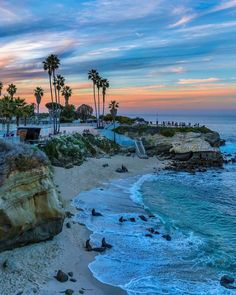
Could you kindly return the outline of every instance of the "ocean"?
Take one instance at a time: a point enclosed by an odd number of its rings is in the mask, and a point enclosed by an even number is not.
[[[94,276],[102,282],[122,288],[130,295],[136,295],[140,294],[155,295],[169,294],[174,295],[227,295],[236,294],[235,290],[224,289],[219,282],[222,275],[227,274],[236,278],[236,164],[226,164],[223,169],[212,169],[205,173],[198,173],[194,175],[182,172],[162,172],[119,180],[108,183],[104,189],[97,188],[90,191],[81,193],[74,201],[74,205],[85,210],[75,217],[79,222],[83,223],[92,231],[91,238],[91,243],[99,246],[103,236],[114,247],[110,250],[97,256],[89,267]],[[226,145],[222,147],[222,152],[229,156],[236,156],[236,116],[196,116],[194,122],[206,125],[221,134],[222,138],[226,140]],[[193,122],[193,117],[176,115],[175,121],[182,122]],[[91,217],[91,211],[94,207],[104,215],[100,218]],[[148,232],[147,228],[153,228],[161,234],[154,234],[152,238],[145,236]],[[136,222],[127,221],[123,223],[119,222],[120,215],[127,219],[134,217]],[[168,234],[173,238],[169,241],[162,238],[162,234]],[[149,221],[144,221],[139,218],[141,214],[147,216]],[[171,120],[163,115],[160,120]],[[157,217],[148,217],[152,213]]]

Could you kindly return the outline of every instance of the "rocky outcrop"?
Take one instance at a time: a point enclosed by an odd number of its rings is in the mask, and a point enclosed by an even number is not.
[[[152,156],[157,155],[174,160],[172,167],[178,170],[194,170],[195,168],[206,167],[221,167],[223,164],[223,158],[219,149],[222,144],[222,141],[219,134],[210,130],[205,127],[196,128],[154,127],[143,126],[141,127],[122,127],[120,130],[127,136],[134,138],[141,138],[146,149],[148,156]]]
[[[28,244],[50,239],[61,231],[64,218],[64,214],[61,202],[59,198],[52,180],[52,175],[47,158],[44,153],[33,149],[26,145],[9,145],[0,141],[0,251],[10,249]]]

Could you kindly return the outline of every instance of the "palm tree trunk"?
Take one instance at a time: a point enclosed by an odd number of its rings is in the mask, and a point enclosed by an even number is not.
[[[100,127],[100,88],[98,88],[98,127]]]
[[[113,128],[114,139],[114,143],[116,143],[116,139],[115,126],[115,117],[113,117],[113,122],[114,130]]]
[[[95,111],[96,116],[97,126],[98,128],[98,122],[97,107],[96,98],[95,81],[93,84],[94,101]]]
[[[54,85],[55,101],[56,105],[55,106],[55,130],[57,135],[58,130],[58,126],[57,128],[58,122],[58,103],[57,92],[56,85]],[[55,83],[55,72],[53,69],[53,79]]]
[[[60,105],[60,90],[58,90],[58,104],[59,102],[58,111],[58,129],[57,131],[59,134],[60,130],[60,116],[61,112]]]
[[[37,122],[39,126],[39,105],[38,103],[37,106],[37,120],[38,122]]]
[[[102,125],[104,128],[104,121],[105,107],[105,93],[103,93],[103,107],[102,120]]]
[[[6,133],[8,137],[10,130],[10,118],[6,118],[7,128],[7,132]]]
[[[55,117],[54,102],[53,95],[52,86],[52,82],[51,78],[52,80],[52,75],[49,74],[50,91],[51,95],[52,109],[52,113],[53,127],[53,134],[56,134],[55,123]]]

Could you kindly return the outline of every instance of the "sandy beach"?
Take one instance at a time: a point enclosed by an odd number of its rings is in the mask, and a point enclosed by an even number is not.
[[[88,294],[100,295],[104,294],[111,295],[126,294],[121,289],[115,288],[101,283],[94,278],[88,268],[88,264],[93,260],[95,254],[90,252],[86,252],[84,248],[84,243],[91,233],[83,226],[73,222],[73,219],[66,218],[62,232],[51,241],[49,241],[5,252],[0,255],[1,264],[7,261],[8,268],[2,267],[0,271],[0,285],[1,295],[28,294],[33,294],[48,295],[59,294],[67,289],[73,289],[77,295],[79,291]],[[73,213],[77,212],[75,208],[71,206],[72,199],[77,196],[80,192],[89,190],[96,187],[103,187],[111,180],[135,176],[153,172],[164,167],[164,163],[159,161],[157,158],[141,159],[135,157],[115,156],[111,158],[89,159],[80,166],[69,169],[54,167],[54,174],[55,183],[61,196],[66,211]],[[60,283],[53,277],[59,269],[67,273],[73,271],[73,277],[77,282],[69,281],[65,283]],[[128,168],[129,172],[121,174],[114,171],[123,164]],[[103,167],[103,164],[108,164],[108,167]],[[66,227],[69,221],[70,227]]]

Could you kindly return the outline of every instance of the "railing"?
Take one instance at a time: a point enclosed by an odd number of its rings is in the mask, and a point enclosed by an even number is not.
[[[147,157],[146,151],[144,147],[141,139],[139,140],[135,140],[135,146],[137,155],[141,158],[147,158],[148,156]]]

